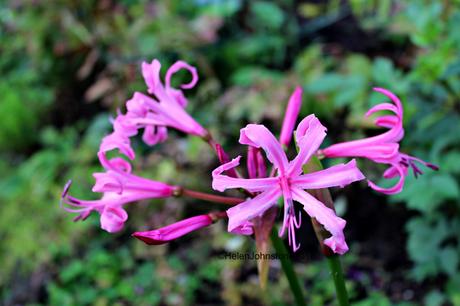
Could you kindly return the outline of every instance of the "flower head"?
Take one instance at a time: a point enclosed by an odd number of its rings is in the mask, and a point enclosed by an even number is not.
[[[105,152],[116,149],[133,161],[135,155],[130,143],[130,137],[136,135],[140,129],[144,129],[142,137],[143,141],[150,146],[167,140],[167,128],[170,127],[186,133],[203,137],[207,137],[207,131],[184,110],[188,103],[183,93],[182,89],[190,89],[194,87],[198,80],[198,75],[195,68],[182,61],[178,61],[170,67],[166,73],[164,85],[160,78],[161,63],[155,59],[150,64],[145,62],[142,65],[142,73],[147,86],[149,95],[139,92],[135,92],[133,96],[126,104],[127,114],[119,113],[116,118],[112,120],[113,128],[113,132],[105,137],[101,143],[100,152]],[[190,72],[192,76],[190,83],[180,85],[181,89],[178,89],[172,87],[171,82],[172,76],[182,68]]]
[[[92,211],[97,211],[100,215],[101,228],[111,233],[120,231],[128,217],[128,216],[122,205],[146,199],[171,197],[176,187],[168,185],[164,183],[151,180],[136,176],[130,173],[131,169],[129,163],[120,158],[116,158],[107,163],[110,167],[105,173],[95,173],[96,183],[93,188],[93,192],[100,192],[104,195],[98,200],[81,200],[69,195],[68,192],[71,184],[70,180],[66,185],[62,194],[61,200],[61,206],[67,211],[78,214],[74,221],[83,220],[87,218]],[[68,205],[64,207],[62,204]]]
[[[378,163],[390,164],[390,166],[383,174],[383,178],[392,178],[398,176],[399,180],[393,187],[387,188],[380,187],[371,181],[369,181],[369,186],[375,190],[387,194],[393,194],[401,191],[408,172],[408,167],[412,168],[413,172],[416,177],[423,173],[416,164],[417,162],[437,171],[438,167],[415,157],[410,156],[399,151],[399,141],[404,137],[403,120],[403,110],[402,105],[398,97],[386,89],[378,88],[374,88],[375,91],[383,94],[389,98],[393,103],[382,103],[375,106],[368,110],[366,117],[383,110],[389,111],[393,113],[392,115],[383,115],[376,118],[374,123],[378,126],[388,128],[387,131],[379,135],[363,139],[335,144],[331,146],[319,151],[319,154],[328,157],[359,157],[366,158]]]
[[[264,150],[268,159],[276,170],[276,177],[245,179],[230,177],[221,173],[239,165],[240,156],[212,171],[213,181],[212,185],[215,190],[222,191],[231,188],[243,188],[251,192],[257,193],[257,196],[231,208],[227,212],[229,219],[228,230],[231,231],[242,226],[253,219],[261,215],[270,208],[277,205],[278,198],[284,197],[284,216],[283,225],[279,235],[283,236],[287,230],[290,245],[296,250],[300,247],[296,242],[295,235],[295,229],[300,227],[300,217],[295,216],[293,201],[301,203],[307,214],[316,219],[331,233],[331,237],[323,242],[336,253],[343,254],[348,250],[343,233],[346,221],[335,215],[334,211],[303,190],[326,188],[336,186],[342,186],[365,178],[357,168],[354,160],[346,164],[340,164],[321,171],[306,174],[302,174],[302,167],[318,149],[326,135],[326,129],[314,115],[309,115],[299,124],[296,133],[296,141],[299,148],[299,154],[292,161],[288,160],[280,144],[272,133],[263,125],[250,124],[241,130],[239,143]]]

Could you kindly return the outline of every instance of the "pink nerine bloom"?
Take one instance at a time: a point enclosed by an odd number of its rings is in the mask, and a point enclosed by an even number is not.
[[[230,177],[221,173],[239,165],[240,156],[230,162],[219,167],[213,171],[213,181],[212,185],[215,190],[222,191],[231,188],[243,188],[251,192],[258,193],[255,197],[231,208],[227,212],[229,219],[228,229],[230,232],[262,214],[270,208],[277,205],[279,197],[284,197],[284,220],[279,235],[283,236],[287,228],[289,241],[295,252],[300,246],[296,244],[295,229],[300,227],[300,215],[298,220],[295,215],[293,201],[301,203],[305,211],[319,222],[331,233],[331,237],[323,242],[337,253],[342,254],[349,250],[344,238],[343,231],[346,221],[337,216],[334,211],[326,206],[304,190],[309,189],[318,189],[346,185],[364,178],[363,174],[357,168],[354,160],[346,164],[340,164],[327,169],[307,174],[302,174],[302,167],[318,149],[326,135],[326,129],[313,114],[301,121],[296,131],[296,141],[299,148],[299,152],[296,158],[289,162],[280,144],[272,133],[263,125],[250,124],[241,130],[239,143],[263,149],[267,157],[277,171],[277,177],[244,179]]]
[[[101,228],[111,233],[119,231],[123,228],[125,222],[128,218],[127,212],[123,209],[123,205],[145,199],[160,198],[171,197],[176,187],[159,182],[132,175],[130,165],[125,161],[120,158],[115,158],[110,161],[111,168],[103,173],[95,173],[96,183],[93,188],[93,192],[100,192],[104,194],[100,200],[81,200],[69,195],[68,191],[70,187],[71,181],[67,183],[62,194],[61,204],[66,204],[71,207],[62,206],[66,211],[79,214],[74,221],[86,219],[92,211],[97,211],[100,215]]]
[[[416,162],[417,162],[437,171],[438,167],[415,157],[399,152],[399,141],[404,137],[403,120],[403,110],[402,105],[398,97],[386,89],[378,88],[374,88],[374,91],[381,93],[388,97],[394,103],[382,103],[375,106],[368,110],[366,117],[383,110],[392,111],[393,115],[383,115],[376,118],[374,123],[378,126],[388,128],[388,131],[376,136],[363,139],[335,144],[331,146],[319,151],[318,154],[328,157],[357,157],[366,158],[378,163],[382,163],[391,165],[383,174],[383,178],[391,178],[399,176],[399,180],[393,187],[387,188],[380,187],[371,181],[368,182],[370,187],[379,192],[386,194],[394,194],[401,191],[408,172],[408,168],[411,167],[415,176],[424,173],[417,167]]]
[[[302,93],[303,91],[301,87],[297,87],[293,93],[290,98],[287,106],[280,136],[280,143],[285,146],[289,145],[292,138],[293,131],[299,113],[301,108],[302,100]]]
[[[190,89],[194,87],[198,80],[198,75],[196,69],[183,61],[178,61],[170,67],[166,73],[165,80],[165,84],[163,84],[160,78],[161,63],[155,59],[149,64],[145,62],[142,65],[142,73],[150,95],[136,92],[133,96],[126,104],[127,111],[126,114],[119,113],[117,117],[112,121],[114,129],[113,133],[104,138],[101,145],[100,152],[106,152],[110,150],[117,149],[123,154],[132,160],[134,157],[134,152],[130,145],[130,138],[138,133],[138,129],[144,129],[142,138],[145,143],[149,145],[154,145],[167,139],[167,127],[171,127],[186,133],[203,137],[207,136],[207,131],[188,114],[184,109],[187,105],[187,101],[181,89],[176,89],[171,86],[171,80],[173,75],[180,70],[184,69],[190,72],[192,76],[192,80],[187,84],[179,85],[183,89]]]
[[[209,215],[200,215],[194,217],[188,218],[156,230],[140,232],[136,232],[131,235],[135,237],[150,245],[157,245],[164,244],[181,237],[191,232],[201,228],[206,227],[212,224],[214,219]]]

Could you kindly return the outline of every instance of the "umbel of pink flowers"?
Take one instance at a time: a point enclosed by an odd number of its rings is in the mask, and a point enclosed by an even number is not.
[[[85,220],[93,210],[100,214],[101,228],[111,233],[121,231],[129,217],[123,205],[136,201],[177,196],[183,196],[230,205],[230,209],[192,217],[158,229],[144,232],[135,232],[133,236],[151,245],[167,243],[190,232],[210,225],[219,220],[228,218],[228,231],[235,234],[250,235],[254,233],[255,221],[268,215],[267,211],[278,207],[281,199],[283,213],[280,237],[287,234],[289,243],[295,252],[300,246],[296,241],[296,232],[301,226],[301,213],[295,211],[294,202],[300,203],[304,211],[322,225],[331,235],[322,242],[335,253],[342,254],[348,250],[343,231],[347,221],[336,215],[334,211],[305,190],[341,187],[366,178],[358,168],[354,159],[345,164],[339,164],[317,172],[304,173],[304,166],[313,158],[332,158],[336,157],[365,158],[374,162],[389,165],[382,177],[387,178],[400,177],[394,187],[386,188],[378,186],[373,181],[368,181],[369,186],[378,192],[386,194],[394,194],[401,191],[410,167],[415,175],[422,174],[417,162],[437,171],[437,166],[400,152],[399,143],[404,135],[402,105],[398,97],[389,91],[381,88],[373,88],[390,100],[372,107],[365,116],[382,111],[392,112],[375,118],[375,125],[388,129],[380,135],[336,144],[320,149],[327,130],[313,114],[302,119],[294,131],[302,102],[302,89],[297,87],[289,100],[279,140],[262,124],[249,124],[241,129],[239,143],[248,146],[246,162],[248,177],[244,178],[235,168],[240,164],[241,155],[231,160],[207,130],[192,118],[185,110],[188,102],[182,90],[194,88],[198,80],[197,69],[182,61],[178,61],[167,70],[163,84],[160,74],[161,65],[158,60],[142,64],[142,72],[147,88],[146,93],[135,92],[132,98],[126,102],[126,113],[119,112],[116,118],[112,120],[113,132],[102,139],[98,154],[104,172],[94,174],[96,182],[92,190],[102,194],[100,200],[81,200],[69,195],[70,180],[66,185],[62,194],[61,206],[67,211],[77,214],[74,220]],[[244,197],[238,198],[200,192],[138,176],[132,173],[131,163],[136,158],[130,139],[142,131],[142,139],[148,145],[153,146],[167,140],[168,127],[182,132],[200,137],[209,143],[221,163],[212,173],[212,189],[223,193],[226,189],[239,189]],[[192,76],[192,81],[177,88],[171,87],[171,80],[174,74],[181,69],[189,71]],[[289,146],[294,135],[298,154],[291,161],[287,157],[285,151]],[[121,156],[107,158],[107,152],[117,150]],[[267,172],[267,162],[272,170]]]

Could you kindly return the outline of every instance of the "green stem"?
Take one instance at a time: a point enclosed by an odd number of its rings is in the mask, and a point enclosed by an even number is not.
[[[320,245],[322,253],[324,254],[328,262],[328,265],[332,275],[336,291],[337,298],[340,306],[344,306],[349,305],[348,297],[345,285],[345,282],[340,261],[340,257],[332,252],[332,250],[324,244],[324,240],[330,236],[323,226],[314,219],[311,220]],[[333,201],[329,191],[326,187],[325,189],[310,190],[309,192],[316,198],[329,208],[335,210]],[[304,167],[304,173],[308,173],[321,170],[323,169],[321,162],[317,156],[312,156],[309,162]]]
[[[281,265],[290,285],[290,288],[294,296],[297,306],[306,306],[306,301],[305,301],[301,287],[292,263],[289,256],[289,253],[285,246],[283,242],[278,236],[276,227],[273,228],[271,235],[271,240],[279,259],[280,259]]]
[[[346,306],[350,305],[349,302],[347,292],[345,285],[344,275],[343,274],[340,259],[338,255],[327,256],[327,262],[333,278],[336,291],[337,298],[340,306]]]

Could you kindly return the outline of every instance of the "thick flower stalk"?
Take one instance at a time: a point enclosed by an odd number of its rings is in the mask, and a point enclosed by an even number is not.
[[[299,148],[299,153],[296,158],[289,162],[280,144],[273,134],[263,125],[250,124],[241,130],[239,142],[243,144],[264,150],[268,159],[276,170],[276,176],[267,178],[260,178],[244,179],[227,176],[222,173],[239,165],[240,156],[214,170],[212,186],[215,190],[222,191],[233,188],[242,188],[258,195],[226,211],[229,218],[228,230],[232,232],[240,228],[249,221],[259,216],[272,207],[276,206],[279,198],[284,197],[284,219],[279,235],[283,236],[287,230],[289,242],[295,252],[300,246],[296,243],[295,232],[300,226],[300,216],[296,218],[293,201],[301,203],[305,211],[313,218],[317,219],[332,235],[323,242],[336,253],[342,254],[349,250],[344,238],[343,230],[347,221],[335,215],[335,212],[306,192],[305,189],[317,189],[337,186],[341,187],[364,178],[363,174],[357,168],[354,160],[346,164],[340,164],[321,171],[302,175],[302,167],[318,149],[326,135],[326,129],[314,115],[309,115],[299,124],[296,131],[296,141]]]
[[[123,209],[123,205],[141,200],[159,198],[164,198],[172,196],[177,187],[168,185],[164,183],[151,180],[136,176],[131,173],[131,169],[128,163],[120,158],[115,158],[110,161],[111,168],[102,173],[94,173],[96,183],[93,188],[93,192],[104,193],[100,200],[80,200],[68,194],[71,183],[71,180],[67,183],[62,194],[61,204],[66,211],[79,214],[74,220],[85,220],[93,210],[100,214],[100,218],[101,228],[111,233],[120,231],[123,227],[128,218],[128,213]]]
[[[439,167],[415,157],[399,152],[399,142],[404,137],[403,120],[403,108],[401,102],[397,96],[386,89],[378,88],[374,88],[374,91],[381,93],[390,99],[394,103],[381,103],[369,109],[365,116],[367,117],[379,111],[389,111],[394,114],[378,116],[375,120],[375,124],[380,127],[388,128],[387,131],[379,135],[363,139],[335,144],[331,146],[319,151],[318,154],[328,158],[339,157],[357,157],[366,158],[378,163],[387,164],[391,166],[384,172],[383,177],[388,179],[396,177],[399,177],[399,181],[393,186],[389,188],[385,188],[378,186],[372,181],[368,181],[370,187],[379,192],[387,194],[393,194],[398,193],[403,189],[405,178],[408,173],[408,168],[412,168],[413,172],[416,177],[423,173],[416,164],[418,162],[436,171]]]

